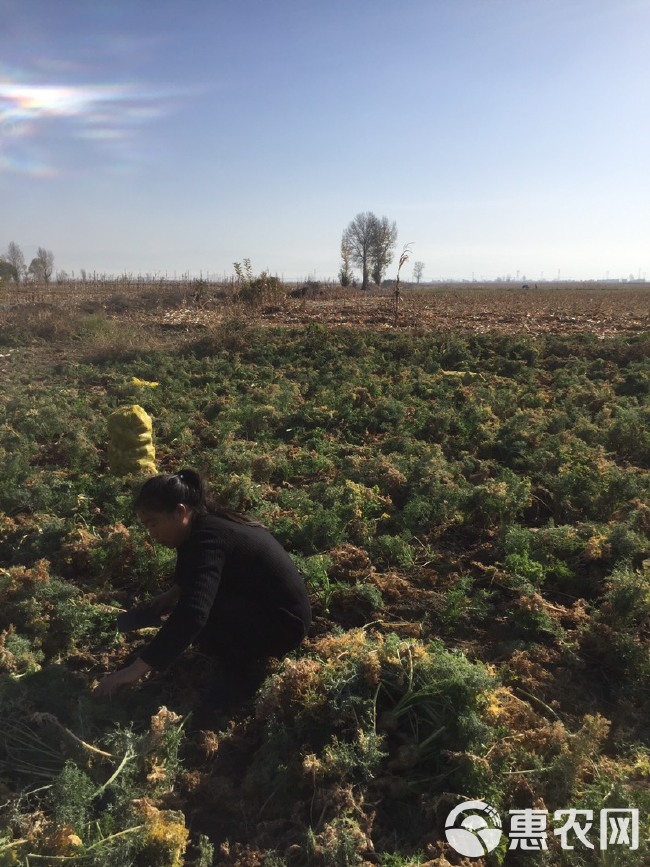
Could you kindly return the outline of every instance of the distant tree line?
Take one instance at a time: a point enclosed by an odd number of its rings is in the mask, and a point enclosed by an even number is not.
[[[36,255],[27,267],[22,250],[18,244],[12,241],[8,245],[4,254],[0,255],[0,279],[19,283],[26,279],[30,279],[39,282],[49,283],[53,275],[54,269],[54,255],[52,251],[40,246]]]

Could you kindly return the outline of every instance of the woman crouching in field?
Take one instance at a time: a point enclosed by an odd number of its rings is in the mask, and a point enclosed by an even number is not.
[[[259,661],[269,657],[281,657],[301,645],[311,624],[311,608],[304,580],[286,551],[262,525],[244,515],[216,505],[210,498],[206,483],[196,471],[185,469],[173,475],[159,475],[149,479],[141,486],[135,501],[135,511],[154,541],[178,551],[172,588],[153,599],[150,607],[159,615],[171,612],[152,641],[129,666],[105,676],[95,690],[99,694],[110,695],[120,688],[134,684],[152,669],[163,670],[189,646],[195,642],[201,651],[217,658],[218,666],[209,703],[215,708],[250,695],[258,684],[254,674]]]

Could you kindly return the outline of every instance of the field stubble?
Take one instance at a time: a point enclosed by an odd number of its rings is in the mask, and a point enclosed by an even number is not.
[[[175,328],[212,327],[222,321],[240,315],[273,325],[304,325],[314,321],[326,326],[373,327],[392,327],[420,330],[460,330],[478,333],[520,333],[529,335],[591,333],[601,337],[650,330],[650,284],[612,286],[605,283],[579,284],[542,284],[541,288],[520,289],[508,284],[449,284],[426,288],[403,287],[396,317],[394,300],[390,290],[373,289],[366,292],[329,287],[306,289],[304,297],[292,297],[296,291],[275,294],[254,305],[238,303],[232,285],[210,285],[198,301],[191,284],[140,285],[121,287],[93,283],[58,287],[21,287],[5,290],[0,316],[9,324],[24,315],[45,320],[63,310],[77,314],[99,314],[142,326]]]

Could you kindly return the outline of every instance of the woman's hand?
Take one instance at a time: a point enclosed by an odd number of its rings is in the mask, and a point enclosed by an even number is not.
[[[109,696],[121,689],[132,685],[140,680],[152,667],[139,658],[136,658],[132,664],[127,667],[112,673],[106,675],[94,689],[94,693],[98,695],[105,695]]]
[[[180,596],[181,588],[177,585],[173,585],[170,589],[152,598],[148,604],[156,614],[163,615],[172,610],[175,606]]]

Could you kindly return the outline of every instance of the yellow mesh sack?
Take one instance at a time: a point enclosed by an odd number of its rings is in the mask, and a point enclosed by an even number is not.
[[[156,474],[154,446],[152,440],[152,419],[140,405],[127,405],[119,408],[108,417],[108,433],[109,437],[108,456],[111,471],[117,475],[122,475],[146,473]]]

